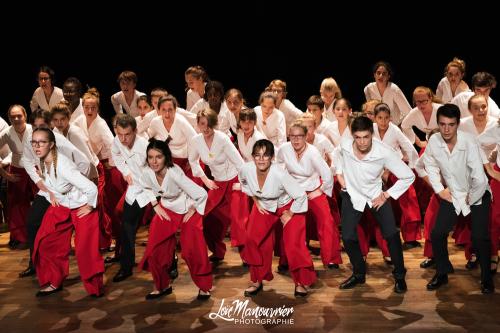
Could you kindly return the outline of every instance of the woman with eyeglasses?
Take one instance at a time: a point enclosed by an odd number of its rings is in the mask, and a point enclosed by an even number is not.
[[[391,121],[397,125],[400,125],[402,121],[410,111],[411,107],[403,92],[401,90],[396,84],[391,81],[393,77],[392,69],[389,63],[382,61],[378,61],[373,67],[373,73],[374,81],[365,86],[364,92],[366,100],[373,99],[377,99],[389,105],[391,112]]]
[[[53,132],[47,128],[38,128],[33,131],[31,144],[36,155],[40,160],[40,174],[51,195],[45,192],[41,194],[52,204],[47,210],[35,240],[33,260],[41,289],[37,292],[36,297],[46,296],[62,290],[64,280],[69,273],[69,256],[73,231],[75,229],[75,252],[81,279],[88,294],[95,297],[103,296],[103,281],[104,263],[99,251],[99,217],[96,208],[98,195],[96,185],[80,173],[74,163],[68,158],[58,152]]]
[[[204,239],[202,217],[205,212],[207,200],[207,192],[188,178],[179,166],[174,163],[168,144],[163,141],[151,139],[147,149],[147,166],[141,180],[147,188],[146,192],[150,193],[150,201],[156,212],[151,224],[148,241],[144,256],[139,267],[152,273],[156,290],[146,295],[146,299],[155,299],[172,293],[171,279],[168,271],[172,264],[172,253],[175,249],[176,243],[175,235],[177,230],[181,230],[180,238],[182,255],[188,266],[193,281],[199,288],[198,299],[205,300],[209,298],[212,285],[211,266],[208,259],[207,247]],[[156,197],[161,197],[158,202]]]
[[[308,128],[300,121],[292,124],[289,135],[290,141],[282,145],[279,150],[277,156],[277,162],[283,164],[288,172],[297,182],[302,189],[307,193],[308,201],[308,210],[307,215],[314,219],[317,226],[318,233],[321,249],[321,257],[324,266],[330,269],[337,268],[342,261],[339,235],[331,213],[327,198],[332,196],[334,182],[330,169],[324,158],[315,146],[307,143],[306,139],[308,132]]]
[[[447,103],[451,101],[454,97],[462,92],[469,91],[470,90],[467,84],[463,79],[465,74],[465,62],[461,59],[456,57],[446,65],[444,72],[444,77],[440,81],[437,87],[436,92],[436,97],[440,99],[443,103]]]
[[[294,295],[302,297],[307,296],[307,288],[316,281],[316,275],[313,264],[305,243],[305,214],[308,209],[308,200],[307,195],[294,178],[276,164],[272,163],[274,156],[274,146],[271,141],[264,139],[256,142],[253,148],[253,162],[246,163],[241,169],[238,176],[243,192],[253,199],[254,205],[251,212],[247,229],[247,241],[242,253],[243,259],[249,264],[251,284],[244,292],[245,296],[250,297],[258,294],[263,288],[263,280],[269,281],[273,280],[272,267],[274,240],[274,228],[277,223],[283,223],[283,230],[284,250],[288,259],[290,273],[295,285]]]
[[[10,233],[9,247],[13,249],[18,248],[26,248],[28,241],[28,237],[26,223],[27,213],[30,207],[30,203],[33,198],[33,184],[25,170],[21,161],[24,144],[31,135],[32,129],[31,125],[26,123],[26,112],[23,106],[19,105],[12,105],[8,110],[7,115],[11,125],[0,133],[0,147],[7,145],[12,153],[12,157],[9,166],[0,168],[0,176],[8,181],[7,196],[8,203],[7,210],[9,219],[7,219]],[[2,164],[6,165],[10,162],[1,160]]]
[[[64,99],[63,92],[61,88],[55,86],[55,73],[50,67],[46,66],[42,66],[39,70],[37,79],[40,86],[35,90],[31,100],[30,105],[31,111],[34,111],[39,108],[48,111],[56,104]]]
[[[232,203],[233,190],[238,182],[237,174],[244,162],[234,145],[226,134],[216,130],[218,118],[216,112],[208,108],[197,113],[198,128],[201,132],[192,138],[189,144],[189,162],[194,176],[199,177],[208,190],[208,197],[205,210],[204,225],[205,238],[209,249],[212,253],[210,260],[215,263],[222,261],[225,255],[226,247],[223,241],[232,217],[231,212],[236,203]],[[210,169],[213,180],[208,178],[200,163],[201,162]]]

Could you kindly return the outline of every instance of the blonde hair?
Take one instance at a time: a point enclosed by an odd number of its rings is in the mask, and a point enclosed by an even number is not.
[[[465,64],[464,60],[457,58],[459,57],[454,57],[452,61],[449,62],[446,66],[444,72],[445,77],[450,67],[457,67],[462,74],[463,75],[465,75]]]
[[[320,88],[320,93],[322,93],[328,91],[333,91],[335,99],[338,99],[342,97],[341,89],[340,88],[337,83],[333,77],[326,77],[322,82]]]
[[[82,105],[86,102],[84,101],[88,99],[92,99],[96,100],[96,103],[99,110],[100,108],[100,95],[97,89],[95,88],[89,88],[82,98]]]

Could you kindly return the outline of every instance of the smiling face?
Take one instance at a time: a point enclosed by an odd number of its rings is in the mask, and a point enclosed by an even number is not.
[[[486,97],[482,95],[476,95],[472,97],[471,97],[469,102],[470,108],[469,106],[469,110],[472,115],[474,120],[477,121],[484,121],[487,119],[488,113],[488,105]]]
[[[254,129],[255,125],[255,121],[251,120],[241,120],[239,123],[241,129],[243,133],[247,136],[249,136],[253,134]]]
[[[159,150],[152,148],[147,151],[147,162],[149,167],[156,173],[160,172],[165,166],[165,157],[163,153]]]
[[[268,155],[266,155],[266,152],[264,148],[260,149],[253,155],[252,154],[257,170],[261,172],[265,172],[270,168],[271,164],[272,157]]]
[[[208,119],[205,117],[200,117],[198,121],[198,127],[200,131],[203,135],[205,137],[211,137],[214,133],[214,129],[209,126],[208,123]]]

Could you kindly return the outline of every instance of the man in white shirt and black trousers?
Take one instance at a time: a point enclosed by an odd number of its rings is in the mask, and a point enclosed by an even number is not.
[[[481,158],[480,149],[474,137],[467,133],[457,130],[460,123],[460,109],[454,104],[445,104],[437,110],[437,121],[439,129],[439,134],[434,135],[430,138],[424,154],[424,165],[434,191],[440,198],[440,204],[435,226],[431,233],[431,239],[436,265],[436,274],[427,285],[427,290],[434,290],[448,282],[448,273],[453,273],[453,266],[449,260],[447,248],[447,236],[456,223],[459,214],[467,215],[471,212],[472,243],[478,257],[481,269],[481,292],[487,294],[495,292],[490,270],[490,238],[489,233],[491,194],[482,164],[488,163]]]
[[[392,148],[378,140],[373,140],[373,124],[371,120],[365,117],[358,117],[353,122],[351,126],[352,139],[343,139],[335,153],[335,163],[337,176],[341,186],[342,208],[341,222],[343,243],[353,268],[353,275],[340,285],[340,289],[348,289],[365,282],[366,265],[361,252],[357,234],[357,226],[367,204],[371,212],[381,227],[382,233],[388,244],[390,255],[394,264],[393,275],[395,279],[394,292],[403,294],[407,289],[405,278],[406,270],[404,266],[404,261],[399,229],[397,227],[389,198],[398,199],[409,187],[416,178],[413,173]],[[381,175],[385,168],[390,171],[399,179],[389,190],[383,191]]]

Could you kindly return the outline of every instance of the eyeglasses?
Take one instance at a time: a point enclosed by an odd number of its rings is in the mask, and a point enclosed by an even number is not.
[[[259,155],[255,154],[257,155],[252,155],[255,160],[267,160],[271,159],[271,156],[265,155]]]
[[[303,135],[289,135],[290,140],[301,139],[302,139],[306,136],[302,134]]]
[[[272,89],[271,92],[276,93],[282,93],[285,91],[281,89]]]
[[[418,105],[427,105],[429,101],[429,99],[425,99],[427,100],[419,100],[421,101],[415,100],[415,104]]]
[[[50,142],[42,140],[38,141],[32,140],[31,142],[31,146],[34,147],[43,147],[45,146]]]
[[[50,80],[50,77],[39,77],[38,80],[41,81],[46,81]]]

